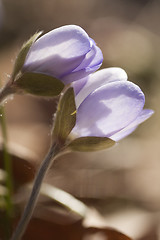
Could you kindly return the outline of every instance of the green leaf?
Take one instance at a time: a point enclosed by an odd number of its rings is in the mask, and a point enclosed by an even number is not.
[[[23,90],[24,92],[29,93],[34,95],[50,97],[59,95],[63,89],[64,88],[64,84],[59,80],[55,78],[44,74],[36,73],[25,73],[22,75],[14,82],[14,86],[19,89]]]
[[[53,129],[53,138],[56,138],[60,143],[64,144],[65,141],[71,131],[75,125],[76,121],[76,109],[74,92],[73,88],[68,88],[64,93],[61,98],[58,105],[56,116]]]
[[[105,149],[112,147],[115,143],[114,141],[109,138],[105,137],[95,137],[90,136],[88,137],[83,137],[77,138],[70,142],[67,147],[68,147],[74,151],[86,152],[97,151]]]
[[[42,31],[35,33],[28,41],[24,43],[16,59],[13,72],[12,75],[12,79],[14,80],[16,76],[22,68],[24,64],[25,60],[26,57],[29,50],[31,46],[42,33]]]

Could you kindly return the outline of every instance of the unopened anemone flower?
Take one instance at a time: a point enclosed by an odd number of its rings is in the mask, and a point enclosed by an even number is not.
[[[103,60],[103,56],[101,51],[99,47],[97,47],[95,43],[81,27],[74,25],[66,25],[53,30],[47,33],[35,41],[31,47],[26,57],[22,70],[23,73],[28,72],[32,72],[45,74],[56,78],[61,80],[65,84],[67,84],[85,77],[86,76],[95,71],[101,66]]]
[[[82,84],[77,82],[73,83],[76,95],[75,102],[76,100],[77,114],[76,125],[72,130],[71,135],[74,137],[97,136],[98,137],[108,137],[115,141],[117,141],[123,138],[128,135],[135,130],[138,125],[147,119],[153,114],[153,110],[147,109],[143,109],[145,102],[145,97],[143,93],[139,87],[135,84],[131,82],[127,81],[127,74],[123,69],[119,68],[107,68],[98,71],[83,79]]]

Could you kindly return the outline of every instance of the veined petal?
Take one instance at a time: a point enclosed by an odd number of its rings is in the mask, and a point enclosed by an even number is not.
[[[85,77],[89,74],[99,69],[102,64],[103,60],[103,56],[102,52],[99,47],[96,46],[93,40],[90,42],[92,43],[92,47],[91,49],[86,55],[84,59],[78,67],[76,68],[69,74],[64,75],[64,76],[62,79],[62,81],[66,83],[70,83],[74,81],[78,80]]]
[[[99,69],[101,67],[101,63],[100,65],[96,65],[91,68],[89,67],[87,67],[83,69],[76,72],[71,72],[70,74],[66,74],[62,79],[61,77],[61,81],[65,84],[68,84],[75,81],[80,80],[85,77]]]
[[[151,116],[154,112],[153,110],[149,109],[144,109],[137,118],[133,122],[123,129],[115,134],[109,137],[113,140],[116,141],[118,141],[127,136],[135,130],[138,126],[140,124],[146,120],[151,117]]]
[[[76,103],[77,109],[79,106],[88,95],[96,89],[108,83],[118,81],[126,81],[127,79],[127,75],[125,71],[123,69],[114,67],[112,68],[106,68],[98,71],[86,77],[86,80],[82,80],[86,82],[87,82],[76,97]]]
[[[92,48],[91,49],[86,55],[83,61],[74,71],[75,72],[76,72],[83,69],[87,67],[91,68],[97,65],[98,65],[102,64],[103,60],[103,55],[101,49],[97,46],[96,46],[95,42],[91,39]]]
[[[99,88],[93,92],[82,102],[77,111],[77,119],[75,128],[72,131],[72,133],[81,136],[90,136],[109,137],[122,129],[127,126],[136,119],[141,112],[143,108],[145,100],[144,94],[138,86],[130,82],[126,81],[114,81],[116,82],[111,82]]]
[[[88,51],[89,52],[91,48],[91,44],[89,36],[87,34],[81,27],[73,25],[67,25],[69,26],[64,26],[56,29],[44,35],[35,42],[30,49],[23,67],[23,71],[32,72],[37,72],[47,74],[59,78],[65,74],[75,69],[82,62],[86,55]]]

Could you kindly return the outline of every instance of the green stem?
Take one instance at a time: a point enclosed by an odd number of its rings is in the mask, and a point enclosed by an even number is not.
[[[9,95],[16,93],[16,90],[13,86],[13,84],[12,86],[10,80],[5,86],[0,89],[0,104],[4,103],[2,102],[6,100]]]
[[[47,171],[49,168],[52,162],[53,162],[60,151],[59,147],[54,143],[50,148],[48,153],[42,163],[36,176],[31,194],[19,223],[11,239],[12,240],[17,240],[21,239],[22,236],[25,231],[28,224],[32,216],[39,194],[42,183]]]
[[[8,240],[11,232],[11,218],[13,210],[12,200],[11,199],[13,187],[12,184],[12,168],[10,154],[9,156],[7,145],[7,131],[5,117],[4,107],[1,107],[0,109],[0,113],[1,117],[0,118],[2,131],[3,141],[3,147],[4,165],[4,169],[7,174],[6,179],[7,195],[5,196],[6,208],[6,220],[5,218],[6,226],[6,237]]]

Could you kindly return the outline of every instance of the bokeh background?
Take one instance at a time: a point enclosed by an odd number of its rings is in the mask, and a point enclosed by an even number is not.
[[[78,153],[68,154],[58,159],[52,167],[46,178],[47,182],[68,192],[95,208],[105,217],[107,225],[113,227],[138,240],[149,239],[160,239],[160,118],[160,17],[160,0],[83,0],[79,1],[73,0],[2,0],[0,4],[0,78],[3,85],[11,72],[16,55],[23,42],[38,30],[48,31],[60,26],[68,24],[77,24],[84,28],[102,50],[104,57],[103,67],[121,67],[126,70],[129,80],[139,85],[146,95],[146,108],[151,108],[155,110],[154,116],[143,124],[131,135],[109,150],[93,153]],[[16,96],[5,104],[6,118],[7,123],[9,144],[14,172],[14,183],[16,192],[32,179],[49,146],[52,120],[56,105],[55,100],[38,98],[29,95],[27,96]],[[102,238],[93,238],[99,240]]]

